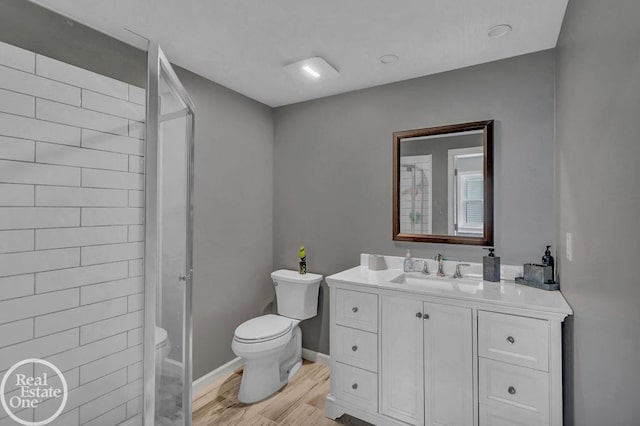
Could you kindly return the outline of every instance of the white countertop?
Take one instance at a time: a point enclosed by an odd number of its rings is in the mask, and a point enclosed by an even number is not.
[[[560,291],[548,291],[517,284],[508,280],[497,282],[484,281],[480,278],[469,277],[460,279],[444,278],[438,277],[434,274],[426,275],[416,272],[405,273],[400,269],[389,269],[378,271],[370,271],[367,266],[358,266],[327,277],[327,282],[331,285],[342,283],[413,293],[468,300],[490,304],[528,309],[558,314],[571,315],[572,310],[562,295]],[[393,282],[404,274],[410,278],[411,282],[397,283]]]

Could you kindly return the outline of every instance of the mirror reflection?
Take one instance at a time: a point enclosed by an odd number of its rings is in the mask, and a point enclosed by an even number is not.
[[[433,241],[429,239],[424,240],[419,237],[440,236],[439,240],[454,237],[451,241],[438,241],[446,242],[479,244],[493,237],[486,234],[492,214],[487,215],[487,201],[485,196],[486,188],[493,185],[485,169],[485,155],[492,155],[487,150],[487,128],[491,122],[467,123],[460,130],[453,126],[446,126],[452,130],[443,132],[443,128],[422,129],[414,131],[398,132],[394,135],[397,172],[394,205],[394,239],[418,241]]]

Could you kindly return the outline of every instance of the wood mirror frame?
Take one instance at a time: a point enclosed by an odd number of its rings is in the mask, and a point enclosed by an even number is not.
[[[435,127],[394,132],[393,137],[393,216],[393,240],[400,241],[422,242],[487,246],[492,246],[494,239],[493,208],[493,120],[489,120]],[[446,235],[400,233],[400,143],[402,139],[473,131],[476,130],[483,130],[483,147],[484,201],[484,228],[482,237]]]

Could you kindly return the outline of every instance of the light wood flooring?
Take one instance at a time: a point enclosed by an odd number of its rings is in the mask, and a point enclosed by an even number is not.
[[[291,381],[283,388],[271,397],[257,403],[248,405],[239,402],[237,396],[242,376],[242,370],[238,370],[221,383],[194,401],[193,412],[193,426],[219,425],[242,426],[274,426],[279,425],[302,426],[346,425],[351,426],[368,426],[369,423],[344,415],[335,421],[325,418],[325,398],[329,391],[329,367],[321,364],[312,363],[305,360],[303,365]]]

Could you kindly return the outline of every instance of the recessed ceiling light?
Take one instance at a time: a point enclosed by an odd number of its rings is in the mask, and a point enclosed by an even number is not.
[[[319,78],[321,75],[316,71],[308,65],[306,65],[302,67],[302,69],[314,78]]]
[[[397,55],[391,54],[387,54],[380,57],[379,60],[382,64],[390,64],[395,62],[399,60],[399,58]]]
[[[510,25],[506,24],[500,24],[494,26],[489,29],[487,34],[489,38],[498,38],[502,37],[506,35],[512,31],[512,27]]]
[[[300,61],[285,65],[284,68],[288,73],[297,78],[308,81],[311,80],[322,80],[339,76],[339,72],[325,60],[320,57],[314,57],[306,59]]]

